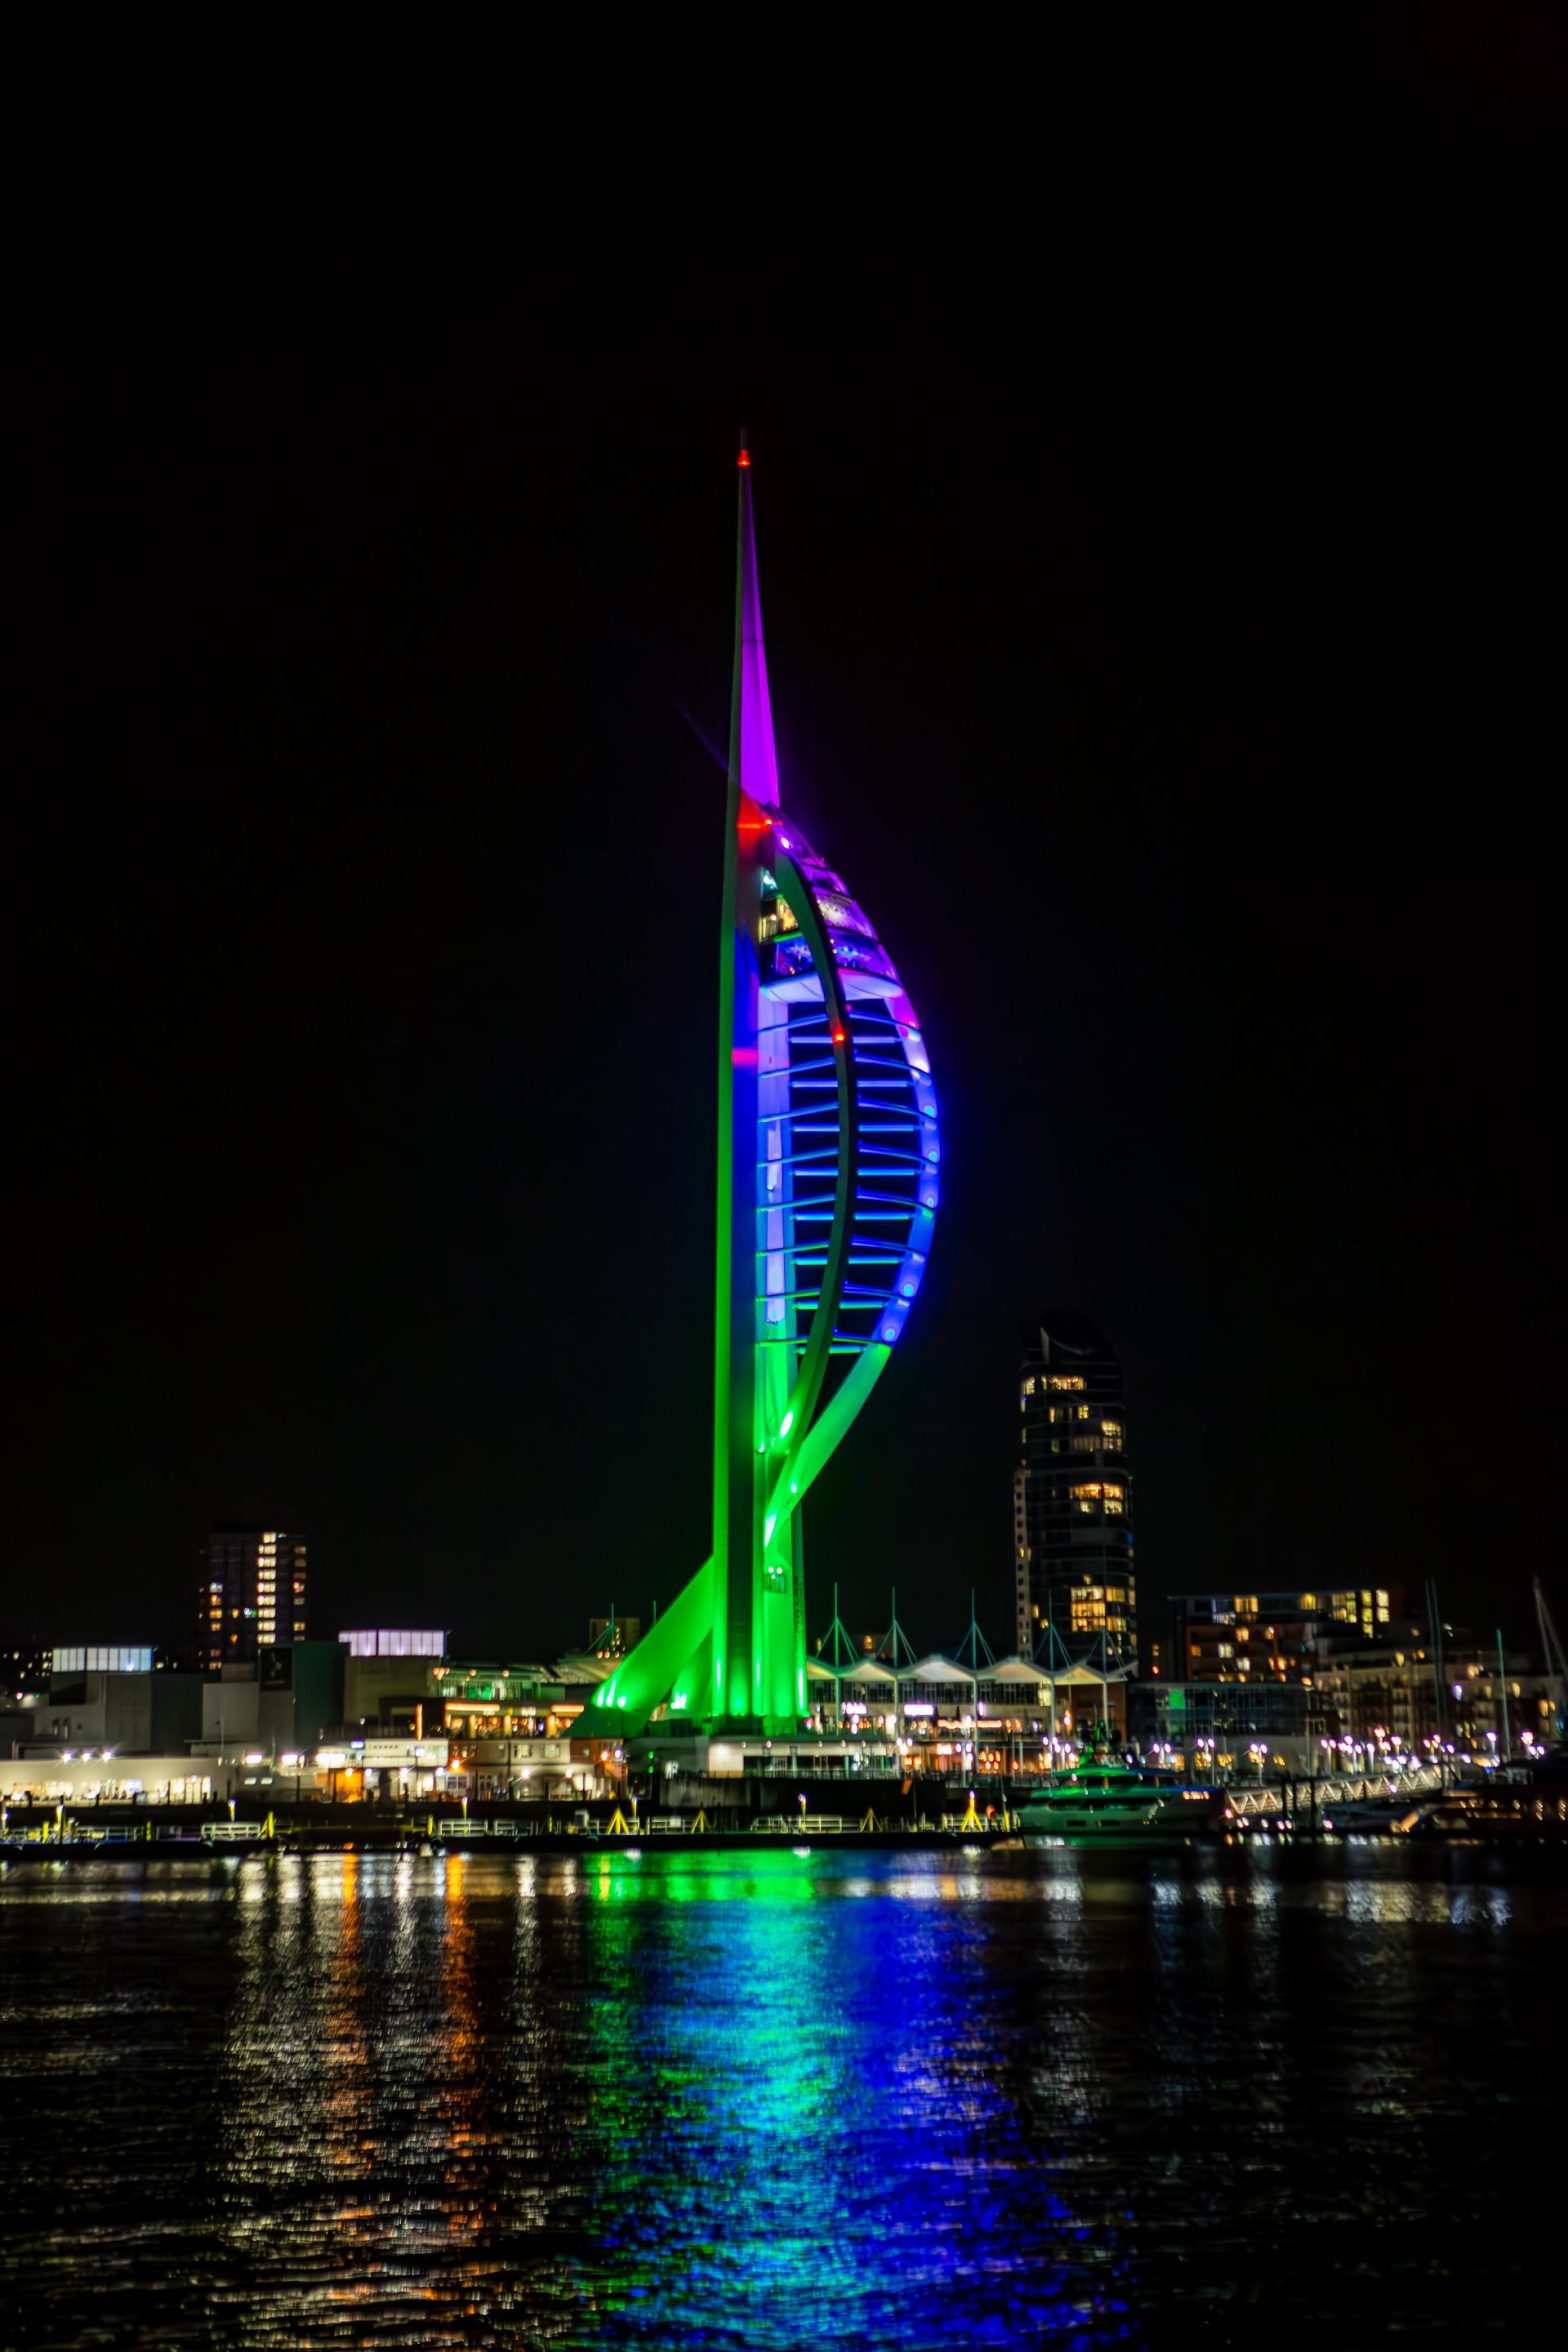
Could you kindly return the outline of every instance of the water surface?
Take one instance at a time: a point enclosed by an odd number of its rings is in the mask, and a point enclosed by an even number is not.
[[[620,2347],[806,2352],[812,2347],[1254,2344],[1472,2338],[1528,2299],[1543,2257],[1521,2222],[1561,2145],[1566,1888],[1492,1882],[1472,1858],[1361,1846],[1306,1853],[843,1855],[652,1853],[533,1859],[332,1857],[11,1866],[0,1880],[0,2105],[5,2161],[0,2343],[21,2348]]]

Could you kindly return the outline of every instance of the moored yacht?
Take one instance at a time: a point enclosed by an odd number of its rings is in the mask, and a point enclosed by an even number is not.
[[[1191,1786],[1172,1774],[1112,1764],[1086,1763],[1041,1785],[1018,1805],[1016,1819],[1025,1837],[1087,1841],[1130,1839],[1181,1839],[1223,1821],[1226,1811],[1224,1791],[1205,1786]]]

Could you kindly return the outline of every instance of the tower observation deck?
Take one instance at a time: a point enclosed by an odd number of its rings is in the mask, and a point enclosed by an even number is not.
[[[715,1731],[789,1734],[807,1716],[801,1504],[898,1344],[925,1270],[940,1192],[937,1103],[925,1040],[901,979],[861,904],[781,807],[758,588],[750,459],[743,437],[739,461],[737,603],[720,944],[712,1555],[604,1684],[576,1728],[584,1736],[630,1736],[669,1716]]]

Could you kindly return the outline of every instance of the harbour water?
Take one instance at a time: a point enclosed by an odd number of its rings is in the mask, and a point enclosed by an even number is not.
[[[1524,2311],[1549,2263],[1526,2219],[1561,2155],[1568,1888],[1561,1875],[1505,1883],[1481,1854],[1366,1845],[1166,1855],[1038,1850],[915,1854],[588,1852],[582,1857],[255,1857],[175,1863],[35,1863],[0,1880],[0,2339],[7,2347],[266,2348],[600,2347],[805,2352],[812,2347],[1166,2346],[1472,2340]]]

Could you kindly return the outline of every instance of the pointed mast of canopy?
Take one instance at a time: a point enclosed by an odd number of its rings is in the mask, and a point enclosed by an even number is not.
[[[743,428],[737,462],[740,476],[736,664],[737,723],[734,729],[740,789],[759,805],[775,809],[779,803],[778,778],[764,649],[752,503],[750,457]]]

